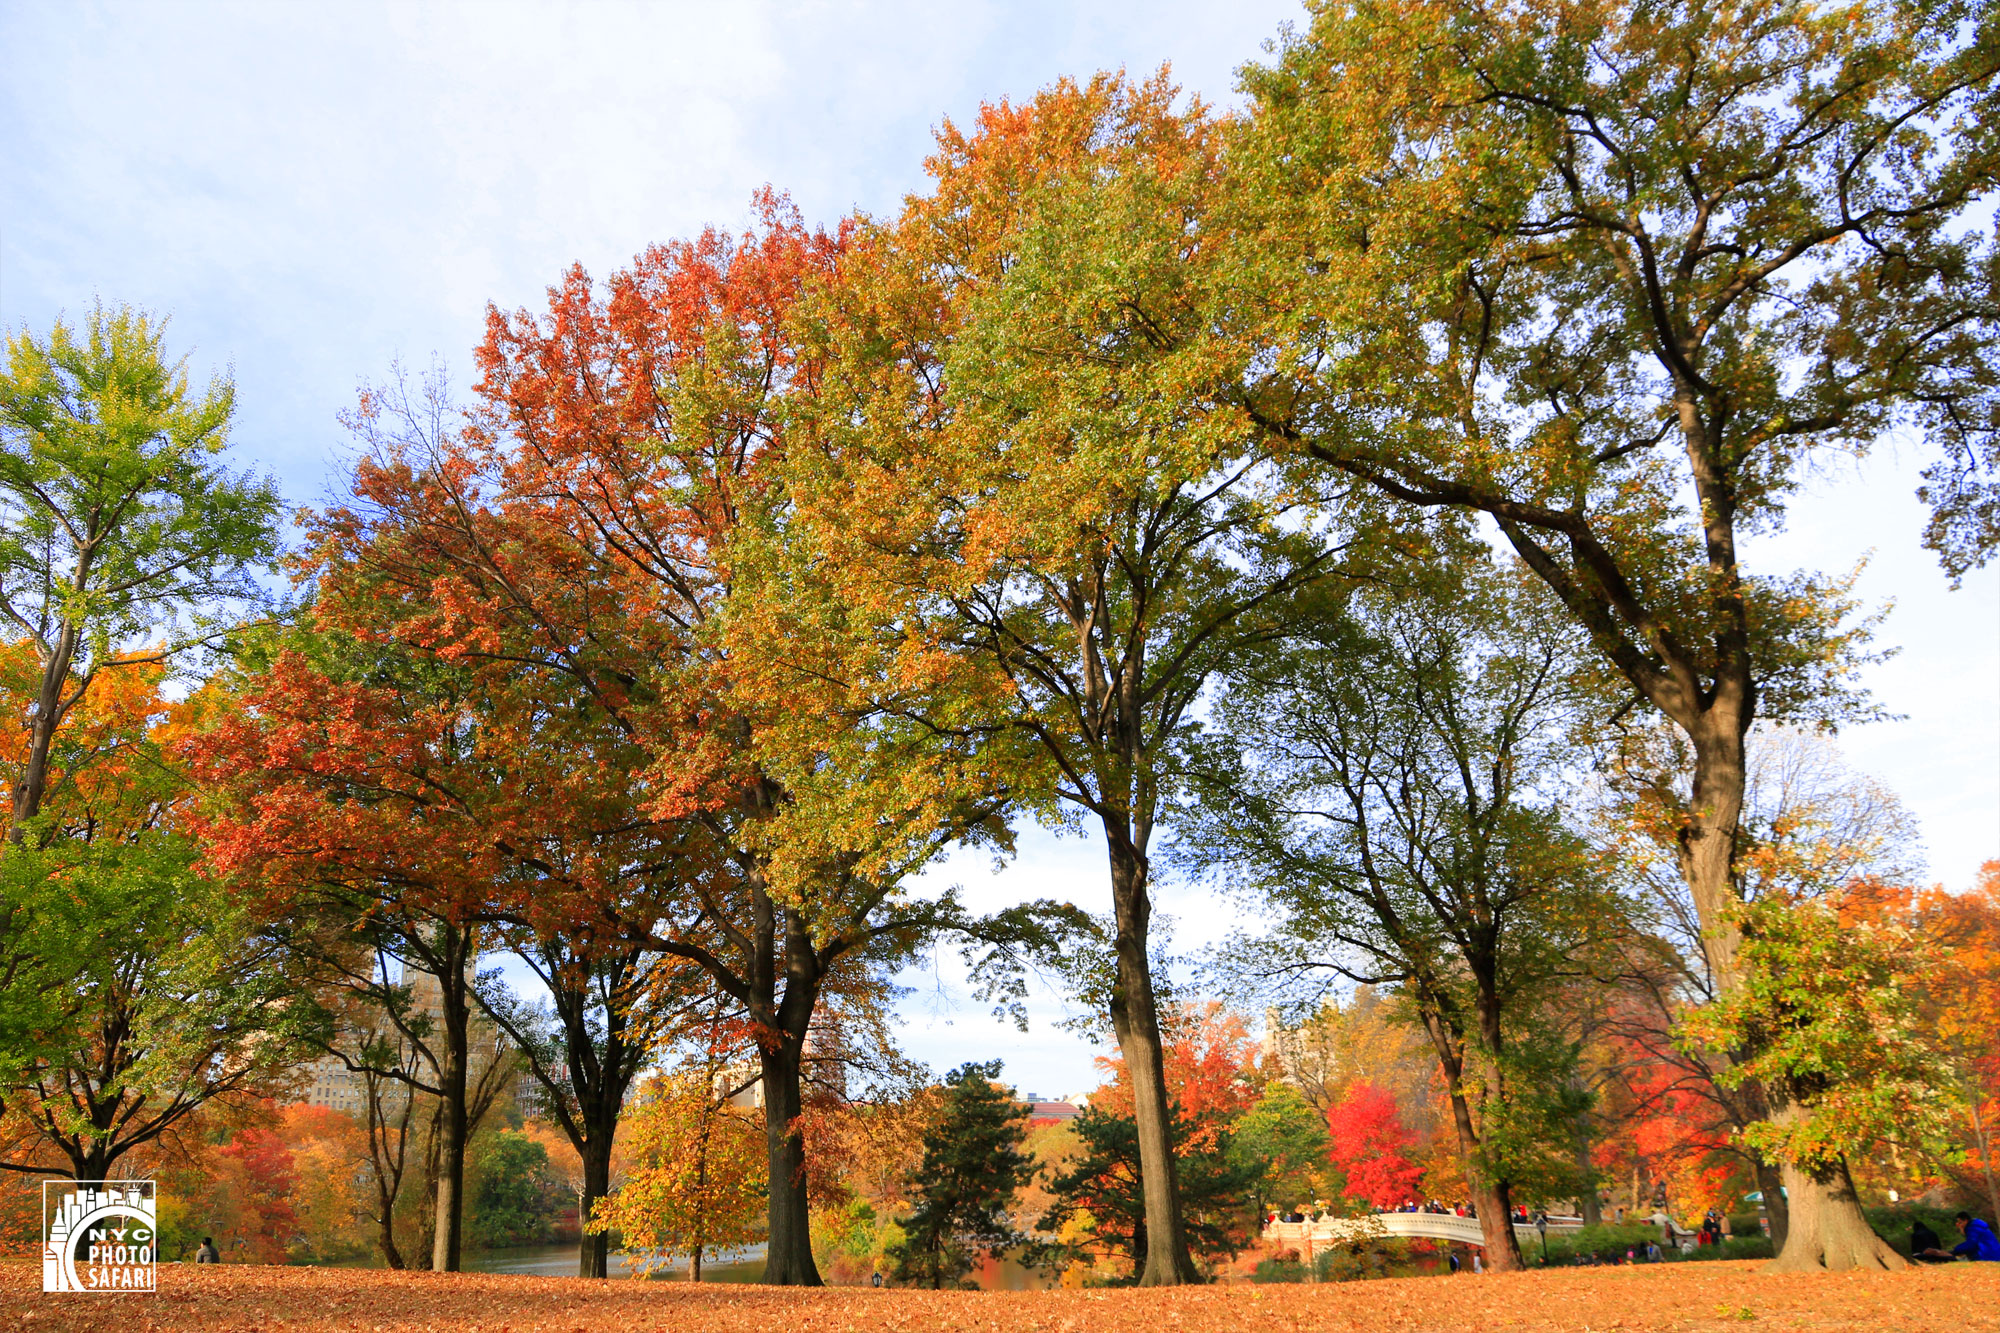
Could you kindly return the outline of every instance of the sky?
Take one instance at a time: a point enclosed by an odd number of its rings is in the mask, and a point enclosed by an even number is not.
[[[0,8],[0,326],[44,330],[59,313],[78,319],[97,297],[165,312],[198,377],[226,369],[236,380],[236,456],[276,476],[290,500],[311,504],[337,487],[345,444],[336,418],[362,382],[440,358],[464,384],[486,305],[530,307],[573,261],[601,278],[650,243],[748,220],[751,193],[767,183],[789,192],[809,221],[831,223],[850,211],[886,215],[923,182],[922,162],[941,120],[967,121],[984,101],[1024,98],[1056,78],[1121,67],[1141,75],[1169,62],[1183,87],[1215,104],[1233,103],[1235,71],[1301,11],[1288,0],[1117,3],[471,4],[94,4],[11,0]],[[1862,460],[1830,469],[1798,496],[1787,528],[1748,544],[1753,569],[1848,569],[1867,558],[1859,595],[1887,612],[1878,641],[1899,651],[1866,678],[1893,720],[1851,729],[1841,737],[1850,763],[1896,790],[1921,822],[1933,878],[1959,888],[2000,848],[2000,571],[1980,571],[1955,592],[1919,544],[1923,515],[1912,494],[1925,457],[1916,444],[1887,442]],[[1100,1048],[1054,1024],[1066,1014],[1060,995],[1038,989],[1025,1036],[970,1002],[951,958],[906,977],[904,1047],[937,1069],[998,1056],[1021,1091],[1053,1096],[1089,1089]],[[961,884],[975,907],[1049,896],[1109,907],[1103,843],[1025,830],[1017,857],[997,872],[984,854],[952,857],[926,874],[929,884]],[[1181,951],[1193,952],[1230,927],[1236,909],[1199,884],[1167,884],[1160,894]]]

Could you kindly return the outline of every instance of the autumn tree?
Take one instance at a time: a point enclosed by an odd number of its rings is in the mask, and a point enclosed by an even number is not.
[[[1508,1221],[1513,1181],[1524,1173],[1546,1174],[1551,1119],[1563,1113],[1562,1077],[1575,1054],[1535,1017],[1545,989],[1579,971],[1619,908],[1600,887],[1576,817],[1569,727],[1588,704],[1563,635],[1528,589],[1473,560],[1424,587],[1357,597],[1313,633],[1278,646],[1234,677],[1217,718],[1243,755],[1212,773],[1195,858],[1226,873],[1274,916],[1271,935],[1247,939],[1228,951],[1233,968],[1312,995],[1334,981],[1398,987],[1424,1029],[1446,1084],[1463,1167],[1496,1269],[1520,1266],[1518,1245]]]
[[[330,1031],[322,1047],[354,1068],[432,1098],[437,1121],[427,1140],[426,1183],[435,1188],[430,1266],[456,1272],[461,1250],[465,1144],[510,1075],[512,1051],[484,1041],[475,1026],[474,976],[490,930],[492,893],[511,867],[487,823],[533,800],[499,778],[515,766],[478,725],[480,710],[495,701],[458,673],[395,650],[379,651],[337,618],[357,605],[322,595],[309,624],[271,641],[244,645],[243,678],[224,693],[207,725],[183,748],[207,792],[198,827],[210,866],[261,907],[305,979],[330,997],[329,1021],[343,1010],[365,1014],[360,1024]],[[560,817],[560,807],[536,808],[544,817]]]
[[[0,1095],[39,1139],[38,1152],[0,1168],[102,1181],[128,1154],[190,1127],[202,1109],[282,1091],[315,1026],[300,1010],[282,949],[251,907],[202,874],[187,822],[192,790],[170,760],[173,740],[201,703],[174,705],[162,693],[164,665],[152,661],[111,670],[82,699],[72,701],[44,752],[48,785],[33,824],[38,836],[0,848],[0,899],[9,907],[15,940],[38,961],[17,983],[33,997],[14,1012],[33,1017],[11,1035],[0,1077]],[[0,704],[13,705],[37,688],[38,658],[32,644],[0,646]],[[26,736],[0,739],[0,763],[27,764],[36,742]]]
[[[1343,1192],[1350,1198],[1387,1210],[1416,1198],[1424,1169],[1409,1158],[1415,1137],[1403,1123],[1394,1097],[1362,1078],[1350,1084],[1340,1100],[1325,1113],[1332,1163],[1343,1172]]]
[[[1626,1088],[1642,1092],[1635,1109],[1670,1102],[1687,1143],[1721,1141],[1748,1160],[1770,1216],[1773,1242],[1781,1251],[1787,1242],[1789,1213],[1778,1160],[1753,1148],[1743,1135],[1773,1110],[1760,1085],[1727,1078],[1731,1052],[1691,1047],[1678,1039],[1680,1022],[1694,1007],[1718,1001],[1723,989],[1706,944],[1703,917],[1679,870],[1679,835],[1691,799],[1685,739],[1665,726],[1625,731],[1606,770],[1609,792],[1607,835],[1636,890],[1633,935],[1623,947],[1605,1032],[1638,1062]],[[1909,883],[1917,871],[1917,830],[1908,812],[1885,786],[1847,768],[1832,738],[1792,729],[1762,726],[1748,736],[1743,811],[1739,819],[1736,896],[1742,901],[1837,898],[1858,881]]]
[[[1929,1025],[1964,1075],[1960,1142],[1966,1152],[1962,1163],[1944,1163],[1964,1194],[1984,1193],[1990,1207],[2000,1216],[2000,860],[1982,864],[1974,889],[1961,895],[1934,889],[1915,896],[1909,912],[1920,930],[1946,956],[1927,998]]]
[[[1790,493],[1830,451],[1865,448],[1889,429],[1921,435],[1941,456],[1926,492],[1936,515],[1928,538],[1955,572],[1991,554],[1995,405],[1993,279],[2000,252],[1972,218],[1995,180],[1999,49],[1992,15],[1927,4],[1821,10],[1804,4],[1589,6],[1553,0],[1512,8],[1421,1],[1320,6],[1269,64],[1246,71],[1254,125],[1235,160],[1283,349],[1250,397],[1271,441],[1414,505],[1482,513],[1587,631],[1605,666],[1688,740],[1692,797],[1675,841],[1722,991],[1739,984],[1734,891],[1747,736],[1754,721],[1835,719],[1860,707],[1842,673],[1857,647],[1842,581],[1758,574],[1741,557],[1745,533],[1781,522]],[[1787,1166],[1793,1212],[1824,1215],[1799,1232],[1853,1253],[1867,1223],[1831,1181]],[[1822,1254],[1788,1246],[1786,1268],[1821,1267]]]
[[[1769,1089],[1778,1110],[1744,1132],[1749,1145],[1811,1173],[1847,1200],[1856,1198],[1847,1159],[1889,1142],[1934,1152],[1952,1140],[1955,1080],[1948,1053],[1926,1020],[1922,994],[1944,963],[1940,947],[1904,918],[1881,913],[1863,892],[1834,897],[1765,897],[1739,908],[1744,984],[1689,1015],[1683,1028],[1690,1043],[1750,1053],[1719,1076],[1726,1087],[1756,1079]],[[1786,1247],[1810,1246],[1830,1269],[1902,1265],[1878,1258],[1874,1232],[1860,1239],[1829,1225],[1829,1214],[1794,1211]]]
[[[851,799],[844,756],[805,758],[779,774],[764,739],[791,717],[796,700],[756,695],[717,621],[732,599],[734,534],[767,489],[762,473],[781,439],[779,401],[800,379],[786,316],[806,278],[832,264],[840,238],[807,231],[781,199],[764,197],[757,228],[651,248],[601,290],[577,269],[550,293],[547,316],[491,311],[474,408],[459,413],[438,381],[370,390],[350,422],[366,449],[347,502],[312,520],[316,628],[381,653],[390,675],[371,680],[367,663],[282,658],[272,676],[296,697],[259,713],[307,727],[306,699],[335,725],[244,767],[299,783],[335,835],[316,853],[403,897],[515,932],[525,948],[587,972],[665,958],[698,970],[756,1033],[769,1150],[770,1282],[817,1283],[808,1238],[801,1114],[814,1016],[830,993],[859,994],[921,938],[963,918],[953,902],[899,897],[902,879],[986,816],[978,802],[941,801],[923,772],[881,761],[869,796]],[[404,821],[372,842],[348,841],[347,832],[373,819]],[[270,819],[244,825],[263,847],[291,849]],[[338,752],[340,770],[311,775],[292,759]]]
[[[979,1254],[997,1255],[1021,1239],[1010,1215],[1017,1194],[1034,1174],[1034,1161],[1020,1150],[1025,1136],[1024,1117],[1009,1090],[997,1083],[1002,1062],[968,1063],[946,1075],[937,1117],[926,1136],[923,1157],[906,1178],[914,1208],[901,1222],[905,1239],[890,1251],[898,1281],[940,1289],[960,1285]]]
[[[648,1275],[679,1254],[690,1259],[689,1281],[700,1282],[703,1258],[750,1243],[756,1237],[759,1214],[765,1201],[766,1165],[760,1114],[738,1108],[719,1093],[712,1070],[698,1068],[690,1074],[663,1076],[647,1089],[625,1129],[632,1164],[620,1189],[595,1205],[586,1224],[593,1233],[618,1232],[623,1250],[640,1256],[638,1271]]]
[[[918,721],[935,736],[974,740],[1016,808],[1061,826],[1088,826],[1106,839],[1114,963],[1107,1013],[1132,1078],[1149,1222],[1145,1284],[1193,1280],[1182,1232],[1151,950],[1153,844],[1199,730],[1204,691],[1247,647],[1280,635],[1299,590],[1346,571],[1341,496],[1301,489],[1249,454],[1255,432],[1228,399],[1248,353],[1206,340],[1228,279],[1206,236],[1220,173],[1220,126],[1199,103],[1182,106],[1164,78],[1139,86],[1104,76],[1083,87],[1061,83],[1022,106],[986,106],[970,133],[948,125],[928,166],[936,185],[891,224],[867,232],[807,311],[822,366],[787,456],[779,580],[787,611],[765,633],[789,651],[794,690],[829,702],[802,714]]]

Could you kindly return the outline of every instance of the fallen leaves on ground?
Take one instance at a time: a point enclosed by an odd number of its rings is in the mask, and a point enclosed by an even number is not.
[[[1610,1330],[1892,1330],[1896,1333],[1958,1333],[2000,1329],[2000,1264],[1960,1264],[1895,1273],[1780,1276],[1762,1274],[1755,1263],[1713,1263],[1400,1279],[1335,1284],[996,1293],[855,1289],[801,1290],[738,1286],[302,1268],[162,1266],[155,1295],[43,1295],[38,1264],[0,1264],[0,1330],[55,1333],[420,1333],[920,1333],[1416,1333],[1504,1329],[1521,1333],[1606,1333]]]

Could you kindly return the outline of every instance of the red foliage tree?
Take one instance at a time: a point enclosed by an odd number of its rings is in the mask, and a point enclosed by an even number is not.
[[[247,1234],[241,1239],[257,1262],[279,1264],[287,1262],[289,1246],[300,1229],[291,1201],[298,1184],[292,1151],[278,1132],[258,1125],[239,1130],[219,1154],[236,1178],[228,1182],[236,1191],[238,1212]]]
[[[1326,1115],[1332,1143],[1328,1156],[1344,1174],[1346,1195],[1386,1209],[1414,1198],[1424,1169],[1408,1159],[1415,1137],[1403,1123],[1393,1095],[1365,1080],[1356,1080]]]

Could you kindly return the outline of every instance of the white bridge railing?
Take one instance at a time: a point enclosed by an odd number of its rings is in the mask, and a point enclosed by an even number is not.
[[[1323,1218],[1316,1222],[1276,1222],[1266,1225],[1262,1236],[1269,1241],[1294,1244],[1306,1252],[1325,1245],[1394,1237],[1418,1237],[1477,1245],[1484,1244],[1480,1220],[1454,1214],[1415,1212],[1389,1212],[1353,1218]],[[1580,1218],[1549,1217],[1549,1231],[1560,1232],[1582,1226]],[[1516,1236],[1524,1245],[1540,1235],[1534,1224],[1516,1222]]]

